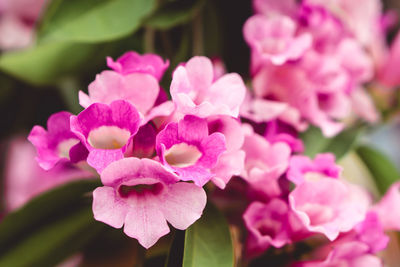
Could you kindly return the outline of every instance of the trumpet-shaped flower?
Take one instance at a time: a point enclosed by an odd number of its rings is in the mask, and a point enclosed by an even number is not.
[[[37,155],[36,159],[41,167],[46,170],[53,168],[60,161],[66,162],[70,161],[75,162],[85,159],[87,152],[82,146],[79,139],[70,129],[70,119],[71,113],[63,111],[54,114],[50,116],[47,122],[47,132],[42,126],[34,126],[27,139],[37,148]]]
[[[294,183],[298,185],[308,180],[315,180],[326,177],[335,178],[339,178],[342,168],[335,163],[335,156],[330,153],[325,153],[323,154],[318,154],[313,161],[309,157],[297,155],[293,156],[290,160],[289,168],[287,174],[287,178]]]
[[[169,65],[169,61],[168,60],[164,62],[162,58],[155,54],[147,54],[141,55],[133,51],[130,51],[119,57],[115,62],[111,57],[107,57],[107,65],[115,71],[125,75],[133,73],[141,73],[153,75],[157,80],[161,80],[162,76]]]
[[[237,118],[239,112],[239,108],[244,99],[246,88],[241,77],[235,73],[225,74],[214,82],[214,72],[211,60],[205,57],[193,57],[184,65],[179,66],[174,72],[170,88],[172,99],[177,106],[177,111],[185,115],[189,114],[204,118],[213,115],[229,115]]]
[[[264,251],[266,249],[271,245],[277,248],[279,248],[285,245],[291,241],[290,239],[289,218],[288,219],[289,209],[288,204],[279,198],[274,198],[267,204],[260,202],[252,202],[243,215],[243,218],[250,235],[247,242],[249,252],[255,253]]]
[[[216,175],[210,170],[216,166],[219,157],[226,149],[225,139],[224,135],[218,132],[210,134],[207,124],[207,120],[188,115],[177,123],[171,122],[156,136],[156,147],[157,153],[162,164],[166,166],[172,171],[176,172],[181,180],[187,181],[192,180],[197,186],[202,186]]]
[[[124,224],[124,232],[129,236],[137,239],[142,246],[149,248],[161,237],[165,235],[170,231],[167,222],[177,229],[184,230],[199,219],[206,204],[206,195],[203,189],[191,183],[179,182],[177,177],[165,169],[160,163],[149,159],[125,158],[107,165],[101,175],[101,179],[104,186],[93,190],[93,211],[95,219],[103,222],[115,228],[121,228]]]
[[[317,180],[304,182],[298,185],[289,195],[289,202],[292,209],[308,231],[316,233],[323,233],[328,239],[332,241],[336,239],[340,233],[349,231],[354,228],[357,224],[364,220],[370,203],[370,199],[362,189],[355,185],[348,184],[337,179],[323,178]]]
[[[126,151],[131,147],[132,139],[138,130],[140,123],[140,116],[136,109],[129,102],[122,100],[118,100],[113,102],[109,105],[98,103],[93,104],[76,116],[71,116],[71,129],[79,138],[89,151],[87,162],[100,173],[106,166],[112,162],[123,158]]]
[[[243,177],[251,186],[271,197],[277,196],[281,194],[281,190],[278,181],[280,177],[287,169],[291,152],[290,147],[285,143],[279,142],[271,144],[263,137],[254,133],[251,135],[246,135],[242,150],[243,149],[246,153],[245,164],[245,169]]]
[[[109,104],[116,100],[125,100],[131,103],[143,116],[148,112],[149,112],[154,105],[160,90],[158,82],[152,75],[144,73],[133,73],[125,75],[112,71],[104,71],[97,75],[95,80],[90,84],[88,89],[89,95],[86,94],[81,91],[79,93],[79,101],[80,105],[86,108],[93,103],[98,103]]]
[[[252,49],[252,58],[254,59],[259,58],[255,61],[262,61],[260,63],[271,62],[275,65],[281,65],[288,61],[298,59],[312,46],[312,36],[308,33],[296,34],[297,27],[295,22],[290,17],[284,16],[278,16],[266,17],[262,15],[255,15],[247,20],[243,28],[244,36],[246,41]],[[253,68],[257,69],[258,65]]]

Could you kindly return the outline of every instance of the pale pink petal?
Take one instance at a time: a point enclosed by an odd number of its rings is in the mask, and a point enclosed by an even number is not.
[[[141,198],[137,198],[130,202],[130,207],[125,219],[124,233],[133,238],[137,239],[141,245],[147,249],[152,246],[157,242],[159,238],[167,234],[170,230],[167,224],[167,222],[160,208],[160,200],[153,196],[146,195],[146,196]]]
[[[171,185],[169,190],[167,194],[163,196],[161,200],[161,204],[160,208],[164,215],[167,221],[172,224],[175,228],[182,230],[186,229],[198,219],[200,218],[207,201],[207,198],[205,192],[202,188],[190,183],[185,183],[182,182]]]
[[[95,219],[116,228],[120,228],[123,226],[125,218],[129,208],[127,204],[119,199],[116,195],[115,190],[111,187],[104,186],[96,188],[93,192],[93,203],[92,207],[94,216]]]

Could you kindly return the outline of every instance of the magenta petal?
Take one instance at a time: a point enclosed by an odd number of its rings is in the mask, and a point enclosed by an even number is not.
[[[129,208],[127,204],[116,197],[115,190],[111,187],[104,186],[96,188],[93,192],[93,203],[92,207],[95,219],[116,228],[120,228],[123,226],[125,218]]]
[[[37,153],[37,160],[39,164],[43,169],[48,170],[54,167],[60,161],[68,162],[70,160],[69,155],[70,148],[79,142],[77,137],[70,129],[70,122],[69,124],[71,113],[63,111],[54,114],[49,117],[47,124],[47,132],[42,126],[34,126],[27,139],[36,147]]]
[[[167,234],[170,230],[167,224],[167,222],[160,208],[160,201],[153,196],[145,196],[140,199],[136,198],[135,201],[130,203],[130,208],[125,220],[124,232],[129,236],[137,239],[143,247],[148,248],[155,244],[159,238]]]
[[[125,75],[132,73],[145,73],[154,76],[157,80],[161,79],[165,71],[169,67],[169,62],[168,60],[164,62],[161,57],[155,54],[147,54],[141,55],[133,51],[129,51],[131,52],[127,52],[115,61],[111,58],[107,56],[107,66],[116,71]]]
[[[204,119],[199,118],[191,115],[186,115],[185,118],[178,123],[178,134],[180,139],[185,141],[189,143],[196,142],[205,138],[208,136],[208,128],[207,121]]]
[[[216,132],[218,133],[214,133],[207,137],[202,140],[201,145],[204,149],[202,151],[203,155],[199,160],[198,162],[203,166],[209,168],[211,168],[215,166],[217,162],[219,157],[226,149],[225,137],[223,134]]]
[[[205,192],[202,188],[197,186],[193,184],[180,182],[175,184],[171,185],[169,190],[167,194],[163,196],[160,208],[168,222],[172,224],[176,228],[182,230],[186,229],[198,219],[200,218],[207,201],[207,198]]]

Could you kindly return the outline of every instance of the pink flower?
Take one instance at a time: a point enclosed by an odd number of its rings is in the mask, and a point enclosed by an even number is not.
[[[202,186],[216,175],[210,171],[215,167],[220,156],[226,149],[225,136],[218,132],[209,134],[208,128],[206,120],[191,115],[187,115],[177,123],[171,122],[156,136],[156,149],[161,163],[172,171],[176,172],[181,180],[187,181],[192,180],[197,186]]]
[[[398,32],[392,44],[391,45],[390,50],[384,61],[383,65],[380,69],[378,74],[378,78],[381,83],[390,88],[392,88],[400,85],[400,72],[398,68],[400,61],[400,32]]]
[[[294,0],[253,0],[253,7],[256,13],[258,13],[262,14],[266,16],[271,16],[284,14],[285,15],[294,15],[296,11],[297,7],[296,1]]]
[[[124,232],[129,236],[138,240],[141,245],[148,248],[155,244],[159,238],[165,235],[170,231],[167,222],[177,229],[184,230],[196,221],[201,215],[206,203],[206,195],[203,189],[191,183],[177,182],[178,178],[168,171],[158,162],[148,159],[126,158],[112,163],[104,169],[101,175],[101,179],[104,186],[93,190],[93,211],[95,219],[116,228],[121,228],[124,224]]]
[[[290,210],[287,204],[282,200],[278,198],[274,198],[267,204],[260,202],[252,202],[248,207],[243,215],[244,222],[249,232],[249,236],[247,242],[248,249],[251,254],[255,254],[266,250],[271,245],[277,248],[279,248],[291,242],[289,224],[288,214]]]
[[[342,168],[335,163],[335,156],[330,153],[323,153],[316,156],[314,160],[312,160],[308,157],[299,155],[292,156],[290,160],[289,167],[287,174],[287,179],[298,185],[306,181],[310,181],[317,180],[327,177],[332,178],[339,178]]]
[[[252,53],[254,53],[253,57],[260,57],[262,62],[267,62],[269,61],[276,65],[281,65],[290,60],[297,60],[303,55],[305,51],[311,47],[312,43],[312,38],[310,34],[306,33],[300,34],[296,34],[297,27],[295,21],[288,17],[284,16],[279,16],[267,17],[260,15],[254,15],[246,21],[243,29],[245,40],[253,50]],[[257,66],[252,68],[257,69]]]
[[[297,137],[298,135],[296,130],[286,123],[279,120],[273,120],[267,124],[264,136],[268,141],[272,143],[283,142],[289,145],[290,149],[294,152],[298,152],[302,153],[304,150],[304,145],[301,139]]]
[[[124,75],[134,73],[138,73],[149,74],[155,77],[159,81],[162,77],[165,71],[169,66],[169,61],[167,60],[164,62],[161,57],[155,54],[147,54],[141,55],[133,51],[129,51],[131,52],[127,52],[115,61],[111,57],[107,57],[107,64],[111,69]]]
[[[39,16],[41,11],[44,7],[46,0],[2,0],[0,3],[0,49],[8,50],[24,48],[32,44],[34,40],[34,29],[35,23]]]
[[[222,116],[212,116],[207,119],[208,123],[208,130],[209,134],[217,133],[221,133],[225,136],[226,146],[226,150],[219,157],[216,165],[210,171],[216,175],[211,179],[219,188],[224,189],[226,185],[234,175],[240,175],[244,169],[245,152],[241,149],[244,141],[244,132],[239,121],[229,116],[224,115]]]
[[[267,195],[267,196],[274,197],[280,195],[281,191],[278,180],[284,173],[287,169],[291,152],[290,148],[287,144],[279,142],[277,143],[271,144],[263,137],[254,133],[245,137],[245,141],[242,149],[246,152],[245,165],[245,170],[243,177],[251,186]]]
[[[237,118],[239,112],[239,108],[245,96],[246,88],[240,76],[235,73],[226,74],[214,82],[214,74],[212,62],[207,57],[194,57],[187,62],[185,66],[179,66],[174,72],[170,89],[172,98],[177,107],[177,111],[183,114],[189,114],[204,118],[213,115],[229,115]]]
[[[321,261],[317,261],[301,262],[294,264],[295,267],[327,267],[340,266],[363,267],[383,267],[382,261],[378,257],[369,253],[369,248],[366,244],[359,242],[353,241],[355,242],[351,242],[340,244],[334,247],[325,260]]]
[[[384,232],[383,226],[380,221],[377,213],[373,211],[369,211],[366,216],[365,220],[355,227],[356,236],[357,240],[366,244],[370,247],[370,252],[375,253],[383,250],[386,248],[389,241],[389,237]]]
[[[136,109],[130,103],[123,100],[118,100],[113,102],[109,105],[98,103],[93,104],[76,116],[71,116],[70,122],[72,131],[76,134],[89,151],[87,160],[88,164],[96,169],[100,173],[106,166],[112,162],[123,158],[125,153],[129,153],[128,149],[131,149],[132,141],[133,136],[137,133],[140,123],[140,116]]]
[[[337,16],[345,24],[348,29],[358,40],[362,44],[368,46],[375,42],[380,41],[381,35],[380,23],[379,23],[382,16],[382,4],[380,0],[355,0],[351,1],[343,0],[308,0],[304,3],[323,6]]]
[[[335,135],[343,129],[344,125],[335,120],[336,116],[343,115],[343,111],[347,113],[348,109],[347,100],[344,96],[342,91],[326,91],[319,94],[318,89],[322,88],[319,83],[315,83],[311,78],[310,74],[306,72],[305,68],[300,68],[298,64],[287,64],[282,66],[273,68],[265,67],[259,71],[253,80],[254,91],[258,97],[269,98],[287,103],[298,112],[300,118],[294,120],[292,111],[290,121],[298,121],[305,120],[321,128],[325,136],[330,137]],[[326,76],[331,78],[331,75]]]
[[[70,129],[70,119],[71,113],[63,111],[54,114],[50,116],[47,122],[47,132],[42,126],[34,126],[27,139],[37,148],[37,155],[36,159],[41,167],[46,170],[53,168],[58,162],[68,162],[70,161],[75,163],[86,158],[87,154],[87,150],[81,144],[79,139]]]
[[[329,52],[335,49],[337,45],[343,37],[348,35],[343,24],[341,20],[337,18],[325,8],[321,6],[315,5],[310,5],[303,2],[299,8],[299,22],[303,29],[312,34],[313,38],[313,45],[316,50],[320,52]]]
[[[383,226],[384,230],[393,230],[400,231],[400,212],[399,208],[400,202],[400,182],[395,182],[389,189],[379,202],[373,206],[372,210],[378,214],[379,219]]]
[[[152,158],[155,153],[155,149],[156,131],[153,125],[149,123],[147,123],[139,128],[138,132],[136,134],[133,139],[132,154],[133,157],[142,158]]]
[[[357,224],[364,220],[370,203],[370,199],[363,190],[355,185],[352,185],[336,179],[324,178],[314,181],[306,181],[298,185],[289,195],[289,202],[292,209],[308,231],[325,235],[328,239],[332,241],[336,239],[340,233],[349,231],[354,228]]]
[[[260,97],[264,93],[260,91],[260,96],[253,97],[248,93],[246,94],[246,98],[241,106],[240,115],[245,118],[249,119],[256,123],[270,122],[275,120],[279,120],[291,126],[298,131],[303,131],[307,129],[308,125],[301,116],[300,112],[295,108],[284,102],[268,100]],[[260,87],[265,85],[264,82],[268,83],[269,81],[264,80],[265,77],[257,76],[253,81],[256,90],[262,89]]]
[[[4,176],[5,180],[4,195],[6,203],[6,210],[11,211],[20,207],[34,197],[45,191],[57,186],[73,180],[91,178],[92,174],[88,172],[78,169],[69,164],[63,163],[58,164],[48,171],[43,170],[34,159],[36,153],[34,147],[22,137],[11,140],[9,145],[9,149],[7,153],[7,159],[5,165],[5,171]]]
[[[144,73],[133,73],[125,75],[112,71],[104,71],[97,75],[95,80],[89,86],[89,95],[87,95],[81,91],[79,93],[79,101],[80,105],[86,108],[93,103],[98,103],[109,104],[116,100],[125,100],[131,103],[143,116],[149,112],[154,105],[160,90],[157,80],[152,75]]]

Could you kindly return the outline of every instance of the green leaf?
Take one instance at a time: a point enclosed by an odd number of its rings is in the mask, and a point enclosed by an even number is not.
[[[305,148],[305,155],[312,157],[319,153],[330,152],[335,155],[337,160],[344,156],[349,151],[354,147],[358,138],[363,131],[365,126],[360,125],[356,125],[356,126],[346,129],[336,136],[332,138],[328,138],[324,137],[320,129],[312,126],[305,132],[301,134],[301,139],[303,140]]]
[[[58,79],[62,76],[74,70],[77,66],[82,65],[96,52],[93,45],[82,44],[64,43],[57,42],[55,43],[47,43],[30,48],[27,50],[5,53],[0,56],[0,69],[9,74],[33,84],[37,85],[50,84]]]
[[[98,233],[103,229],[104,225],[94,220],[90,206],[86,206],[64,217],[45,225],[19,241],[18,243],[4,254],[0,254],[0,267],[7,267],[11,266],[15,267],[44,266],[53,266],[74,253],[84,246]]]
[[[183,263],[183,267],[210,267],[214,266],[223,267],[230,267],[234,266],[234,257],[232,241],[227,221],[224,217],[215,207],[210,204],[208,204],[201,218],[186,230]]]
[[[374,148],[369,146],[364,145],[357,148],[356,151],[361,159],[365,164],[368,169],[372,175],[379,190],[381,194],[384,194],[391,185],[395,182],[400,179],[400,173],[397,167],[382,153],[378,150]]]
[[[152,15],[146,20],[146,25],[159,30],[165,30],[187,22],[193,18],[202,8],[205,2],[204,0],[198,0],[193,4],[185,4],[185,2],[175,2],[165,5],[160,8]]]
[[[29,233],[36,230],[40,226],[55,218],[63,215],[70,210],[75,208],[80,205],[84,194],[93,190],[97,187],[101,185],[99,179],[86,179],[84,180],[75,181],[46,192],[36,197],[19,209],[7,215],[0,223],[0,255],[6,250],[10,248],[13,243],[18,243],[22,239],[26,238]]]
[[[42,42],[52,40],[58,40],[91,43],[100,42],[118,39],[128,35],[139,29],[143,21],[153,10],[156,4],[156,0],[56,0],[51,3],[39,28],[39,41]]]

